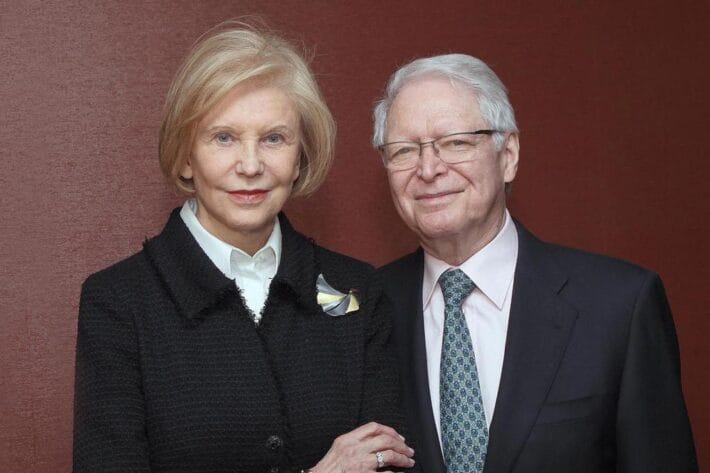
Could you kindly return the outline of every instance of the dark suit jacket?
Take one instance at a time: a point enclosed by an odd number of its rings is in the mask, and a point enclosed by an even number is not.
[[[697,472],[696,458],[686,408],[682,397],[677,339],[662,284],[657,275],[628,263],[540,242],[518,223],[519,247],[501,381],[490,431],[485,473],[583,473],[590,472],[676,473]],[[401,366],[402,394],[419,466],[427,473],[446,472],[432,415],[426,368],[422,301],[423,251],[418,251],[380,269],[386,293],[395,303],[393,338]]]
[[[255,326],[233,281],[226,278],[212,263],[187,230],[176,209],[161,234],[146,242],[142,252],[88,278],[83,287],[77,341],[74,453],[74,472],[266,472],[295,471],[312,466],[323,457],[337,436],[373,419],[399,428],[396,374],[390,372],[394,364],[384,353],[391,326],[389,313],[383,312],[381,290],[370,282],[375,271],[368,265],[324,249],[294,231],[284,216],[280,216],[283,236],[282,259],[272,283],[260,326]],[[335,318],[324,313],[316,300],[316,278],[320,272],[335,289],[345,292],[356,289],[361,310]]]

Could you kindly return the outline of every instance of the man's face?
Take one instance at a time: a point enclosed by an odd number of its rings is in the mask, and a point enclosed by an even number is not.
[[[512,181],[516,174],[518,155],[517,135],[506,136],[503,148],[497,152],[492,136],[484,136],[478,148],[468,161],[456,164],[446,164],[437,157],[431,145],[425,146],[416,167],[406,170],[387,170],[394,203],[402,219],[424,242],[450,241],[454,242],[493,237],[502,218],[505,205],[505,183]],[[438,77],[420,78],[402,88],[391,106],[385,142],[404,141],[427,142],[452,133],[473,131],[489,128],[480,113],[478,102],[473,92],[465,86],[453,83],[449,79]]]

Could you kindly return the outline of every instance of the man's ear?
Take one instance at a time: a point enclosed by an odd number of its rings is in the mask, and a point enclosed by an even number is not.
[[[519,157],[519,149],[520,149],[518,133],[510,133],[506,138],[502,149],[500,152],[502,169],[505,183],[509,183],[513,181],[517,173]]]

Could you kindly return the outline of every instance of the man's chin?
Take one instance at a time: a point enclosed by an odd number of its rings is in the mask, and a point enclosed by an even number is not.
[[[412,230],[423,240],[437,240],[441,239],[443,240],[456,237],[456,235],[460,234],[460,228],[452,222],[444,220],[444,221],[427,222],[425,223],[420,222],[418,226]]]

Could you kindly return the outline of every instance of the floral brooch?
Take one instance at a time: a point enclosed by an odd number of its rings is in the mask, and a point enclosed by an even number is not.
[[[359,302],[352,289],[346,294],[342,293],[335,289],[327,283],[322,273],[318,275],[316,283],[317,287],[317,301],[324,312],[332,316],[339,316],[359,310]]]

